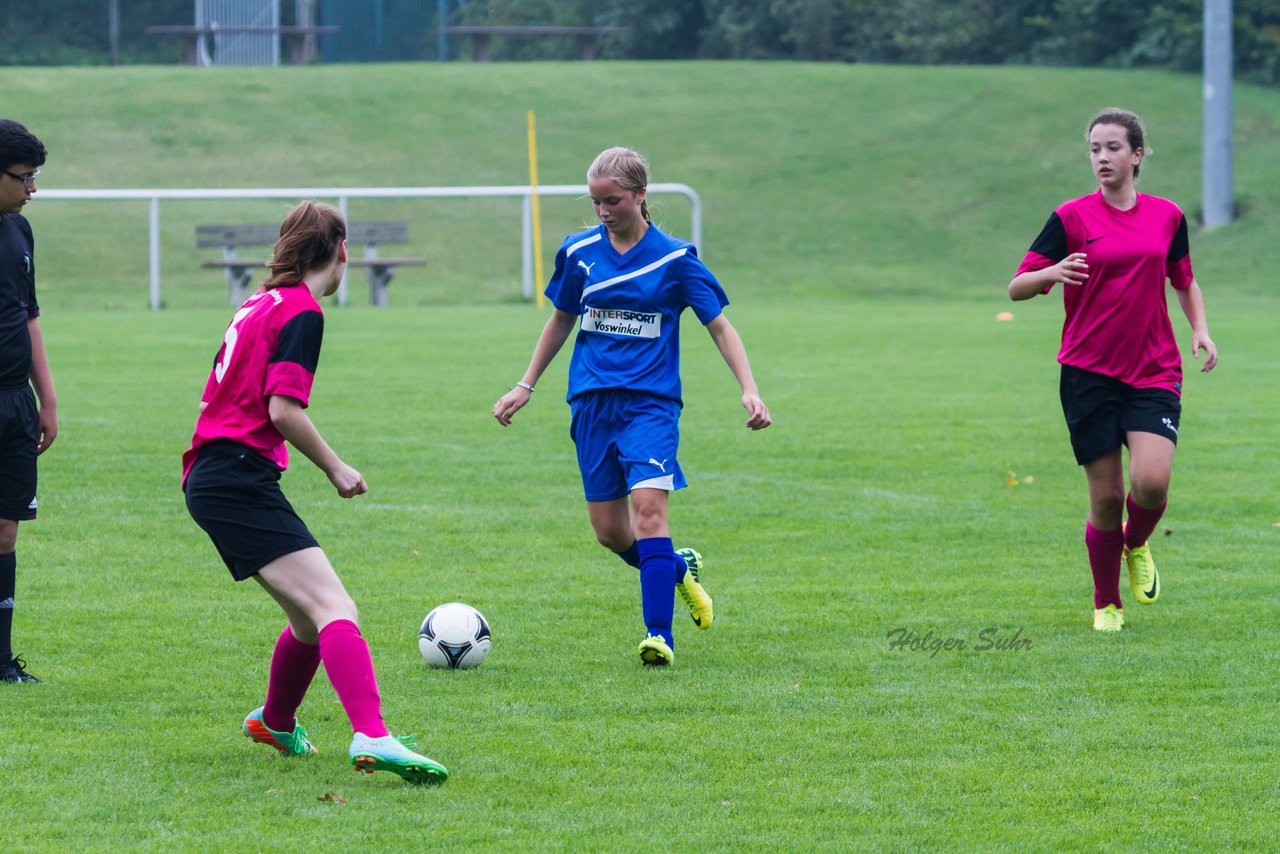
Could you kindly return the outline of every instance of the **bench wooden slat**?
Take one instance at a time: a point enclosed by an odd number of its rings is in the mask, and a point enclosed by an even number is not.
[[[236,225],[198,225],[196,229],[197,248],[205,248],[245,245],[274,245],[279,237],[279,226],[268,224],[240,224]]]
[[[446,33],[465,35],[537,36],[546,35],[618,35],[628,33],[631,28],[623,26],[582,26],[492,25],[451,25],[437,28]]]
[[[608,35],[621,35],[630,32],[630,28],[621,26],[518,26],[457,25],[438,27],[439,32],[471,36],[473,60],[487,63],[490,59],[490,44],[492,36],[513,37],[573,36],[578,45],[581,58],[588,61],[596,59],[598,38]]]
[[[407,222],[386,221],[384,222],[356,222],[348,223],[347,230],[347,237],[348,243],[402,243],[408,242]]]
[[[279,226],[272,224],[208,224],[196,226],[197,248],[222,248],[223,258],[202,262],[201,268],[223,269],[226,275],[232,305],[238,305],[244,300],[256,274],[266,274],[266,259],[236,257],[237,248],[247,246],[274,246],[279,237]],[[398,266],[424,266],[427,259],[408,257],[384,257],[378,255],[378,245],[382,243],[408,243],[407,223],[402,221],[347,222],[347,238],[349,246],[364,244],[364,257],[349,257],[348,266],[367,269],[371,305],[383,306],[387,305],[387,287]]]
[[[413,266],[422,266],[426,264],[426,259],[409,257],[391,257],[361,258],[351,257],[348,262],[348,267],[376,267]],[[230,259],[206,261],[201,264],[201,268],[216,269],[261,268],[266,269],[266,260],[250,259],[238,259]]]
[[[234,224],[228,225],[210,224],[196,226],[197,247],[202,248],[246,246],[253,245],[274,245],[279,237],[279,226],[270,224]],[[350,222],[347,227],[347,239],[349,244],[362,243],[408,243],[407,222],[387,221],[383,222]]]
[[[300,26],[252,26],[218,25],[201,26],[191,25],[148,25],[143,29],[149,34],[175,35],[262,34],[297,36],[295,35],[338,34],[342,27],[334,25]]]

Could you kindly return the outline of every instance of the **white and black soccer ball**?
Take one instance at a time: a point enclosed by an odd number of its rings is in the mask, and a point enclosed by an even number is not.
[[[441,605],[433,609],[426,617],[421,625],[419,637],[419,648],[426,662],[433,667],[448,669],[467,669],[475,667],[482,663],[488,654],[491,646],[491,633],[489,625],[483,615],[476,609],[466,604],[455,602]]]

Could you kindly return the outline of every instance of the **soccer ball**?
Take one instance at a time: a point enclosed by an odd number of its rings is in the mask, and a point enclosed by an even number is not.
[[[488,623],[479,611],[466,604],[454,602],[438,606],[427,615],[420,628],[419,647],[422,655],[428,664],[435,668],[464,669],[476,667],[484,661],[490,649],[491,633]]]

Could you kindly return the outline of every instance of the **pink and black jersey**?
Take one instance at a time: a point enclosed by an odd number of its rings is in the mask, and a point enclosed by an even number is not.
[[[1065,319],[1058,362],[1108,376],[1136,388],[1164,388],[1180,394],[1182,377],[1181,361],[1167,307],[1164,286],[1167,278],[1178,291],[1188,288],[1193,281],[1186,217],[1174,202],[1139,192],[1133,209],[1119,210],[1106,203],[1100,191],[1066,202],[1053,213],[1018,268],[1017,274],[1048,268],[1075,252],[1085,253],[1090,275],[1083,286],[1064,286]]]
[[[323,311],[304,283],[256,292],[241,306],[230,321],[201,399],[206,405],[198,419],[191,446],[183,455],[183,484],[202,447],[224,438],[252,448],[284,470],[289,462],[284,438],[269,419],[268,402],[271,395],[289,396],[307,406],[322,343]]]

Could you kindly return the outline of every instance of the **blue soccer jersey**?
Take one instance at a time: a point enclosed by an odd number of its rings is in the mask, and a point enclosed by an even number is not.
[[[567,237],[556,255],[555,270],[545,293],[558,310],[582,317],[570,365],[567,400],[595,390],[623,389],[681,401],[679,362],[679,318],[685,308],[692,308],[701,323],[708,324],[721,314],[728,301],[722,286],[697,256],[694,245],[675,238],[650,225],[641,240],[624,255],[614,249],[603,224],[591,230]]]

